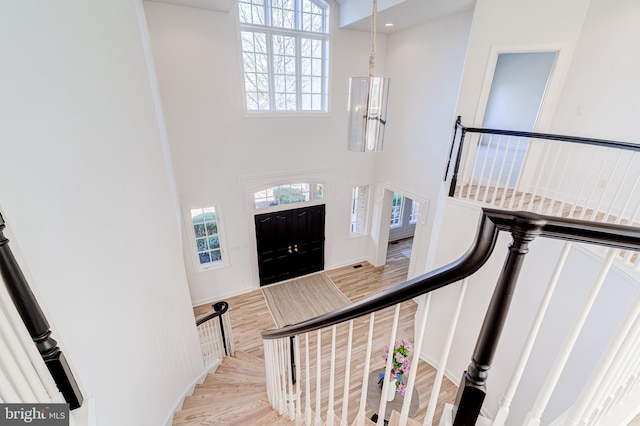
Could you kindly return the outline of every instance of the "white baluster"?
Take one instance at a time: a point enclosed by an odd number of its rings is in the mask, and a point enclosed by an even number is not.
[[[542,168],[537,170],[537,174],[534,185],[530,188],[531,197],[528,204],[526,210],[532,211],[532,207],[536,197],[536,194],[539,188],[540,181],[542,177],[544,168],[543,170]],[[550,143],[547,141],[545,141],[544,146],[544,151],[545,153],[541,164],[548,164],[548,158],[550,150]],[[525,196],[524,192],[519,203],[518,210],[522,210],[524,203]]]
[[[580,187],[576,194],[575,200],[570,211],[567,216],[573,218],[577,207],[579,206],[583,191],[585,190],[588,179],[582,178],[581,181]],[[597,165],[597,163],[601,160],[599,147],[591,147],[590,152],[591,156],[586,170],[590,170]],[[584,213],[588,205],[588,198],[585,205],[582,209],[581,213]],[[592,192],[597,187],[595,183],[592,188]],[[602,162],[600,164],[601,169],[602,171]]]
[[[611,364],[615,367],[609,370],[606,377],[589,404],[590,406],[583,418],[590,419],[598,419],[607,412],[609,408],[615,401],[614,396],[618,387],[632,381],[636,365],[639,359],[638,350],[640,347],[640,317],[636,317],[636,321],[633,327],[630,338],[626,340],[617,357]],[[631,383],[630,389],[633,384]]]
[[[509,203],[509,209],[513,209],[515,204],[516,197],[518,196],[520,184],[522,179],[522,175],[524,168],[525,164],[523,162],[519,168],[513,192],[511,199]],[[522,157],[526,160],[529,147],[528,141],[525,145],[525,152]],[[520,149],[520,144],[523,139],[519,138],[516,152],[515,156],[517,157]],[[521,200],[525,195],[526,191],[523,190],[522,193]]]
[[[312,421],[311,415],[312,413],[311,409],[311,405],[310,376],[310,368],[309,345],[309,333],[305,333],[305,425],[310,426]]]
[[[599,388],[603,386],[606,373],[610,372],[610,368],[615,357],[616,358],[627,338],[631,344],[630,332],[635,322],[637,325],[637,319],[640,312],[640,298],[639,296],[623,322],[616,332],[613,340],[603,358],[601,359],[588,382],[584,387],[577,400],[574,404],[567,420],[567,425],[577,425],[595,396]]]
[[[493,195],[490,203],[494,206],[497,198],[498,189],[502,187],[503,189],[503,197],[506,192],[508,185],[508,179],[505,185],[502,185],[501,181],[510,147],[511,143],[511,137],[508,137],[505,149],[505,153],[503,156],[502,160],[496,181],[496,186],[495,184]]]
[[[321,371],[321,363],[322,359],[321,352],[322,348],[321,341],[321,332],[319,329],[317,332],[317,342],[316,353],[317,357],[316,362],[317,362],[316,369],[316,415],[315,420],[316,426],[322,426],[321,411],[321,384],[322,380]]]
[[[439,363],[434,381],[434,383],[423,424],[425,426],[431,426],[432,424],[443,379],[445,370],[453,340],[466,291],[468,284],[468,278],[464,278],[462,281],[456,306],[444,344]]]
[[[518,155],[520,147],[521,138],[517,138],[516,146],[513,159],[511,163],[507,177],[506,182],[499,206],[503,209],[505,206],[506,196],[508,191],[513,174],[514,169],[517,162]],[[519,176],[518,174],[511,197],[510,204],[514,202],[514,199],[517,194],[517,185],[519,181]],[[511,144],[511,137],[509,137],[509,141],[507,147],[508,149]]]
[[[580,332],[603,283],[619,250],[610,250],[604,263],[593,285],[580,313],[573,326],[571,331],[562,348],[536,400],[532,409],[528,414],[524,424],[527,426],[536,426],[540,424],[540,419],[545,409],[572,350]]]
[[[347,348],[345,356],[346,363],[345,367],[344,378],[343,402],[341,418],[341,426],[347,426],[348,407],[350,386],[351,357],[352,349],[353,324],[353,320],[349,320],[349,325],[347,341]]]
[[[291,351],[293,350],[291,338],[284,338],[284,346],[286,353],[285,362],[286,366],[287,378],[287,386],[288,390],[287,393],[288,411],[290,420],[295,420],[295,407],[293,385],[293,371],[291,363]]]
[[[228,351],[230,356],[235,356],[235,347],[233,333],[231,325],[230,316],[228,312],[223,315],[225,324],[225,333],[227,344]]]
[[[609,156],[611,150],[606,149],[604,153],[604,159],[596,159],[600,164],[598,174],[591,188],[590,193],[582,210],[579,216],[579,219],[584,219],[587,211],[592,203],[596,190],[598,187],[599,182],[601,182],[605,166],[607,164]],[[594,205],[594,212],[596,208]]]
[[[10,328],[14,330],[19,341],[23,353],[27,355],[30,363],[33,367],[38,377],[39,381],[45,389],[50,401],[64,402],[64,398],[59,390],[52,376],[32,340],[26,327],[22,321],[4,285],[0,285],[0,310],[4,312],[8,321]],[[8,404],[12,399],[4,399]]]
[[[536,213],[541,213],[544,205],[545,200],[551,197],[548,197],[549,192],[553,179],[554,173],[557,169],[557,165],[560,157],[562,157],[563,145],[556,145],[549,142],[550,150],[554,151],[554,156],[552,164],[549,170],[551,171],[546,174],[546,184],[543,184],[540,190],[541,199],[536,209]],[[539,174],[540,180],[541,183],[543,177]],[[549,165],[545,162],[544,164]]]
[[[328,426],[334,426],[335,414],[334,409],[335,389],[335,363],[336,341],[336,337],[337,327],[335,324],[332,326],[331,345],[330,372],[328,400],[327,419],[325,424]]]
[[[633,162],[634,157],[631,156],[624,173],[618,184],[616,185],[617,187],[613,200],[609,204],[609,208],[603,218],[602,222],[608,222],[609,217],[611,216],[616,205],[624,184],[630,172]],[[620,221],[623,213],[624,213],[624,209],[618,216],[616,223],[619,223],[619,219]],[[629,197],[627,195],[627,202],[629,201]],[[610,181],[613,179],[609,179],[609,183]],[[604,199],[604,195],[602,198]]]
[[[474,201],[478,201],[478,196],[481,188],[484,181],[484,177],[486,166],[487,161],[490,153],[493,139],[493,135],[490,135],[486,150],[485,149],[484,157],[481,170],[477,188],[474,198]],[[484,137],[480,137],[480,143],[481,144]],[[488,191],[488,188],[484,191]]]
[[[369,319],[369,327],[367,337],[367,341],[366,352],[364,362],[364,366],[359,411],[357,417],[357,426],[364,426],[366,415],[366,403],[368,388],[368,379],[370,367],[370,361],[371,357],[373,336],[375,317],[375,313],[371,313]]]
[[[566,242],[563,247],[551,278],[537,312],[536,316],[532,325],[516,366],[511,380],[501,402],[494,422],[494,426],[504,426],[509,413],[510,406],[525,369],[538,334],[554,292],[561,273],[563,269],[572,246],[572,243]]]
[[[6,345],[10,349],[13,356],[19,366],[16,371],[19,371],[30,391],[30,398],[25,401],[38,402],[50,402],[51,400],[43,384],[40,380],[36,371],[29,361],[28,355],[23,350],[20,340],[4,312],[0,309],[0,336],[6,339]],[[12,369],[4,363],[10,373]]]
[[[611,183],[612,185],[612,179],[607,179],[606,184],[604,188],[596,206],[593,210],[590,220],[594,221],[595,220],[600,209],[606,197],[606,195],[610,193]],[[619,165],[621,158],[621,152],[618,152],[616,159],[615,164],[612,170],[618,170]]]
[[[21,373],[22,373],[18,362],[5,341],[4,336],[0,336],[0,364],[7,374],[9,381],[12,385],[13,389],[19,394],[21,401],[25,402],[36,401],[35,395],[31,389],[28,382]]]
[[[273,377],[272,370],[271,347],[270,348],[271,340],[263,340],[263,348],[265,360],[265,376],[267,388],[267,392],[268,400],[272,405],[273,409],[273,392]]]
[[[295,335],[294,342],[295,346],[295,350],[294,354],[295,358],[296,374],[295,373],[297,383],[296,386],[295,396],[296,412],[295,423],[300,424],[302,420],[301,405],[302,405],[301,398],[301,388],[300,384],[301,378],[301,374],[300,341],[300,337]]]
[[[381,426],[383,425],[386,412],[386,396],[388,393],[388,387],[391,385],[390,380],[386,380],[386,374],[391,374],[393,355],[399,318],[400,308],[400,304],[396,304],[390,338],[389,348],[387,360],[385,368],[385,380],[383,380],[383,386],[381,394],[379,410],[378,411],[378,420],[377,424]]]
[[[277,344],[277,363],[279,368],[278,371],[279,384],[278,388],[279,392],[279,413],[284,416],[287,412],[287,407],[286,388],[287,384],[286,375],[286,353],[284,347],[284,339],[281,338],[276,340]]]
[[[472,145],[475,144],[475,148],[473,151],[473,165],[470,176],[467,179],[465,166],[465,175],[462,181],[464,186],[464,183],[468,182],[467,193],[465,197],[462,196],[462,189],[460,192],[460,198],[470,199],[471,187],[473,186],[474,180],[475,175],[479,160],[478,148],[480,141],[479,135],[468,135],[469,146],[469,154],[472,150]],[[477,141],[473,140],[473,139],[477,138]],[[477,185],[479,188],[479,183]]]
[[[499,135],[492,161],[491,167],[489,173],[486,189],[484,194],[482,202],[486,203],[492,181],[495,166],[502,141],[502,137],[503,136]],[[494,189],[498,187],[499,181],[498,181]],[[505,155],[502,160],[504,160]],[[495,193],[494,196],[495,199]]]
[[[411,402],[420,360],[420,353],[423,342],[431,299],[431,293],[428,293],[424,298],[424,305],[418,324],[417,337],[414,343],[412,361],[411,359],[412,366],[409,372],[409,376],[407,380],[405,396],[401,410],[399,422],[401,424],[407,424],[409,409]],[[393,353],[390,349],[389,354]]]

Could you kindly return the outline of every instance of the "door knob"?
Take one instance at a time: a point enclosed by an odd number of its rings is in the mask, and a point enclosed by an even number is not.
[[[294,246],[294,251],[297,252],[298,252],[298,248],[296,243]]]
[[[292,247],[290,246],[288,246],[288,253],[290,253],[291,255],[292,251]]]

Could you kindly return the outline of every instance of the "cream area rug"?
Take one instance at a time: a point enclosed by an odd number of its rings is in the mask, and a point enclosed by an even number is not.
[[[295,324],[350,304],[350,300],[342,293],[325,273],[323,272],[262,288],[262,291],[275,322],[278,327]]]

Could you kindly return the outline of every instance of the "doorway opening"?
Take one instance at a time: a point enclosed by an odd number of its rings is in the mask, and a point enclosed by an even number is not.
[[[503,53],[498,54],[488,97],[484,111],[481,128],[514,130],[531,132],[535,129],[557,55],[556,51],[541,52]],[[484,135],[478,140],[476,158],[491,159],[492,164],[503,164],[512,165],[510,173],[499,173],[498,167],[491,169],[491,176],[480,176],[486,172],[480,167],[473,171],[472,181],[477,184],[481,179],[485,185],[513,188],[520,173],[527,151],[529,140],[524,140],[509,144],[501,143],[492,139],[490,135]]]

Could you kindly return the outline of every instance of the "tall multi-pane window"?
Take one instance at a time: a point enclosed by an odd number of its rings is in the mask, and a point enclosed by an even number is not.
[[[419,213],[420,204],[418,201],[412,200],[411,211],[409,218],[409,224],[415,224],[417,221]]]
[[[205,208],[190,209],[191,221],[196,248],[198,264],[202,270],[215,266],[223,264],[223,252],[219,226],[220,226],[220,218],[215,207],[209,207]]]
[[[390,223],[390,227],[397,227],[402,225],[402,213],[404,205],[404,196],[397,193],[394,193],[393,195],[391,216]]]
[[[248,112],[295,111],[327,112],[328,77],[329,4],[322,0],[238,0],[246,107]]]
[[[352,188],[351,212],[350,227],[350,235],[359,235],[364,234],[366,230],[367,202],[368,186],[356,186]]]

